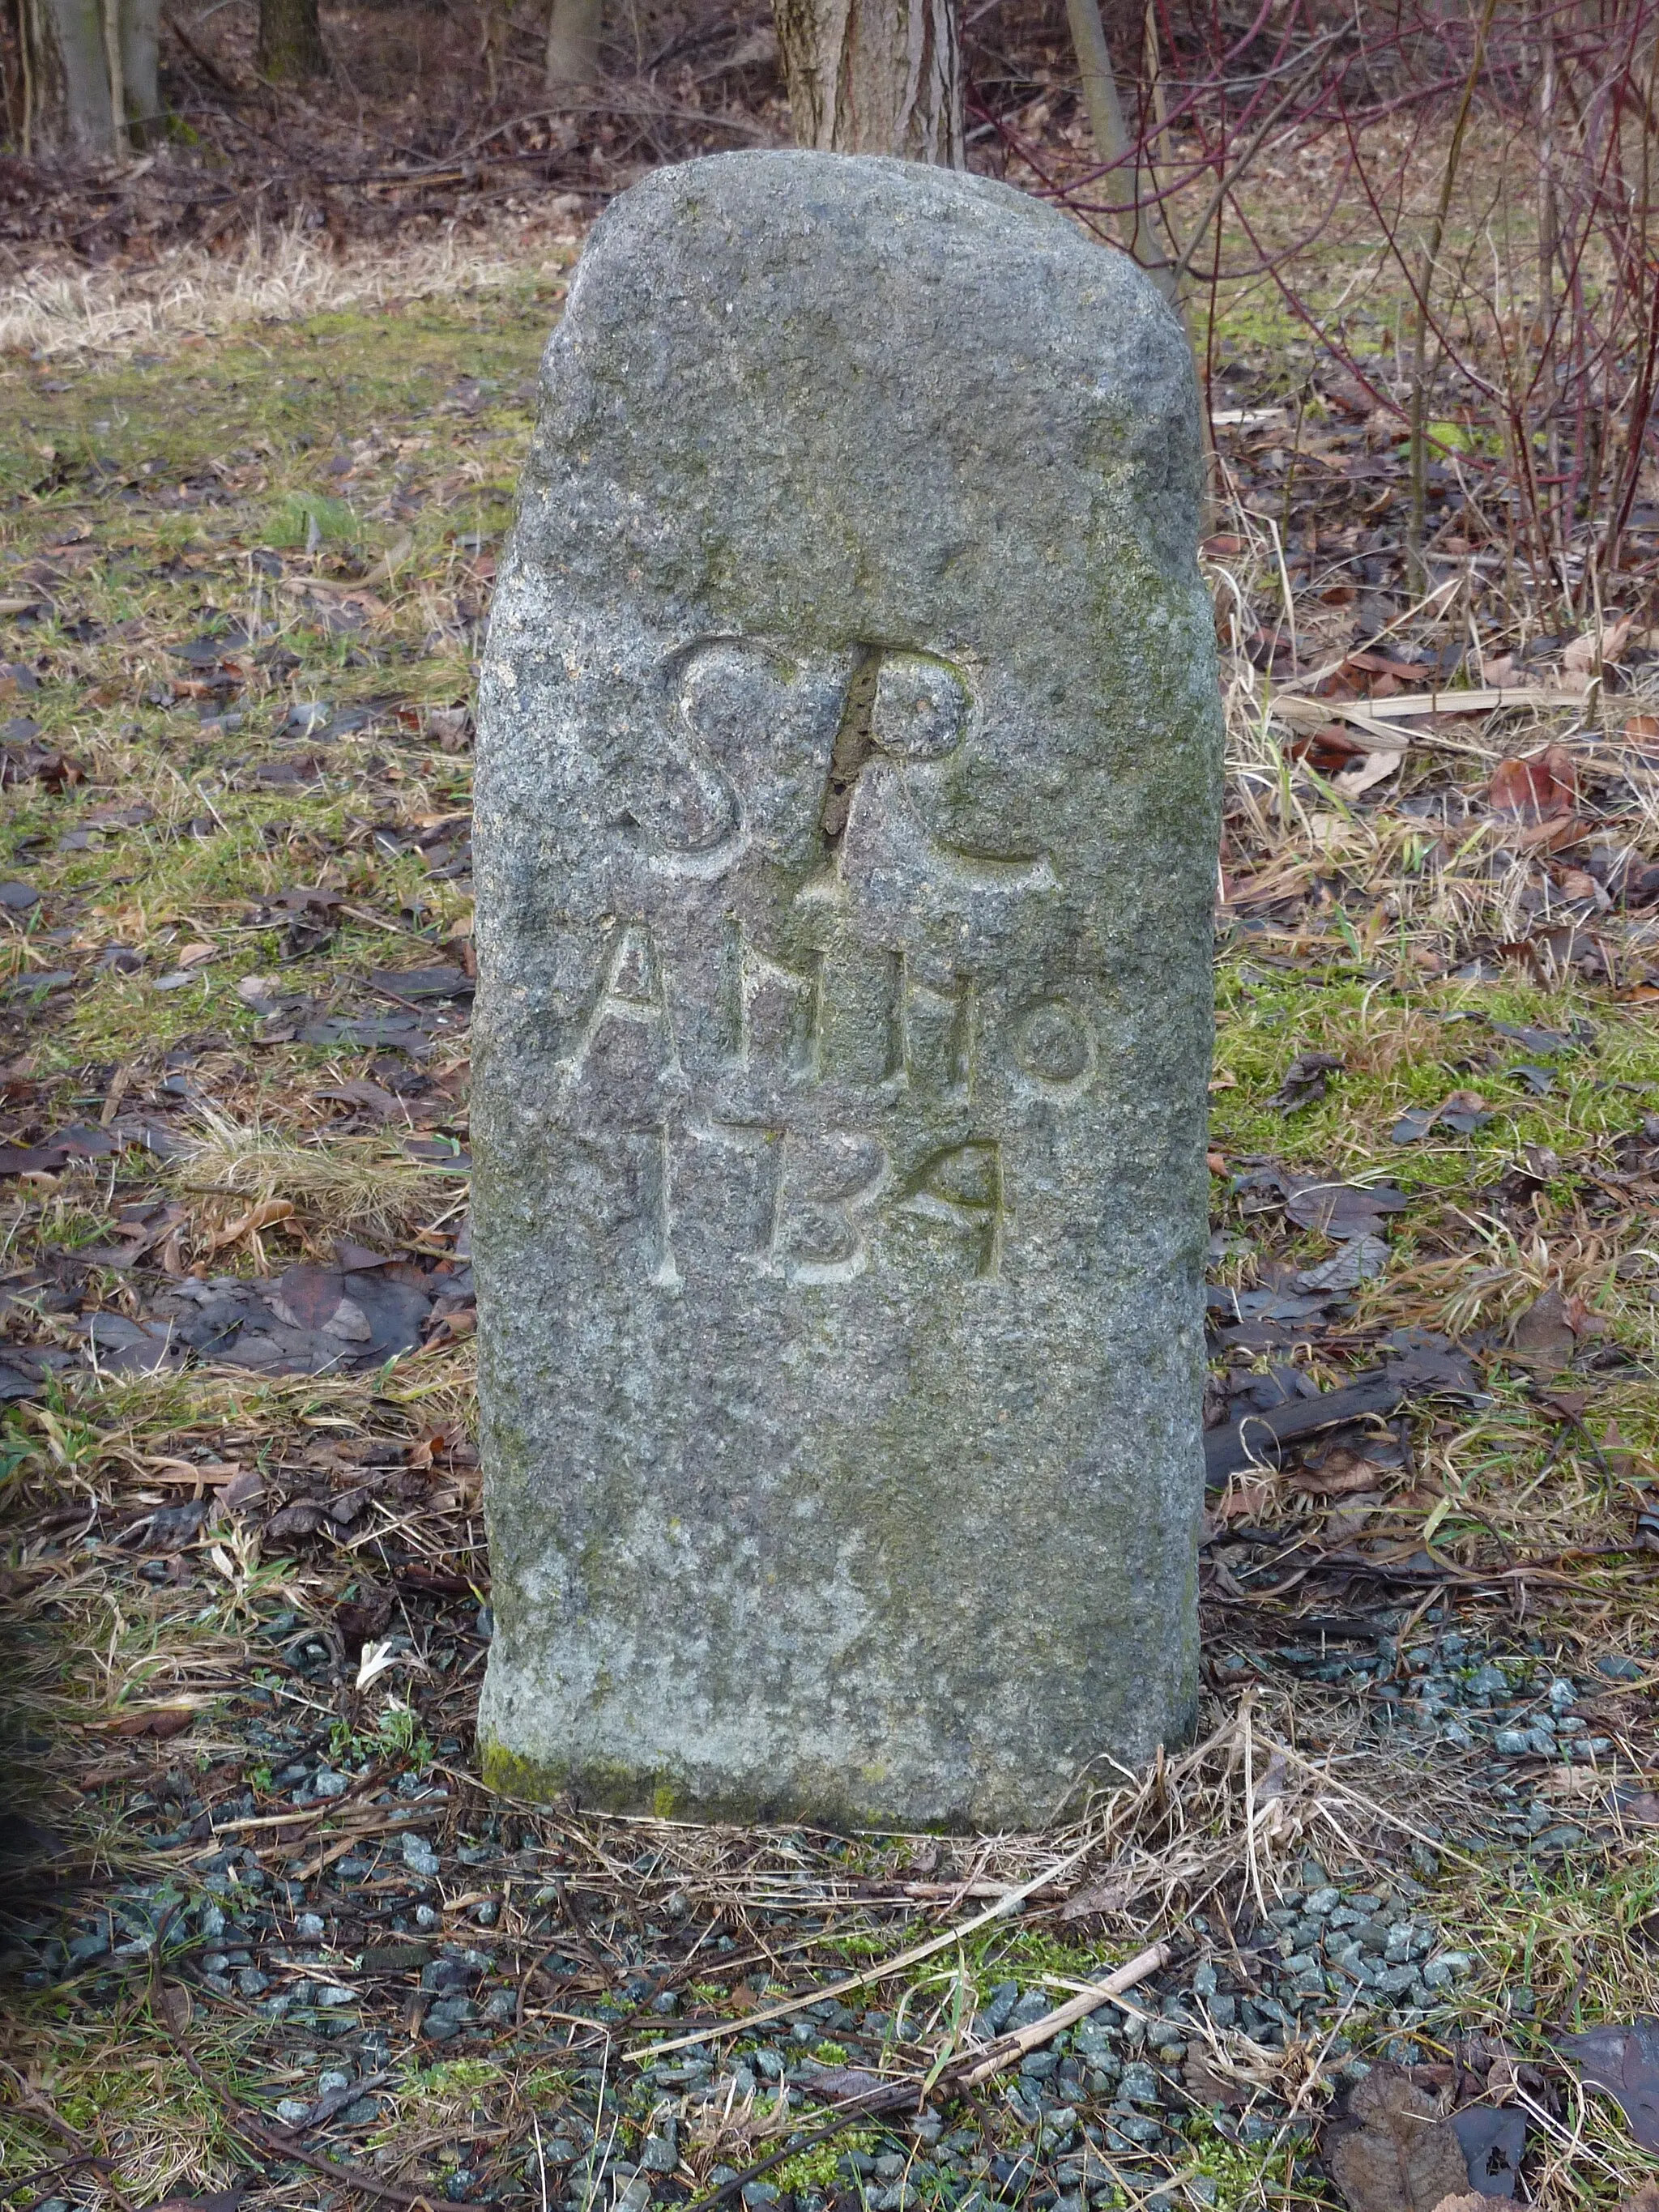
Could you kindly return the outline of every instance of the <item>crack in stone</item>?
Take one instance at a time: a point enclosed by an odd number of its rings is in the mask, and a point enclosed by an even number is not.
[[[828,857],[833,859],[841,846],[849,818],[856,782],[864,764],[876,747],[873,732],[873,710],[883,653],[880,647],[862,647],[848,686],[835,740],[819,826]]]

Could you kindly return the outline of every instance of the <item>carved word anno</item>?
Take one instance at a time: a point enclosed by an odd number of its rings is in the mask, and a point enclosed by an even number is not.
[[[670,656],[659,672],[664,756],[641,765],[641,787],[629,818],[656,873],[712,881],[726,876],[751,850],[802,872],[798,899],[840,904],[847,898],[849,855],[867,839],[909,857],[935,879],[963,890],[1012,892],[1055,889],[1058,881],[1046,852],[973,850],[941,835],[930,821],[938,805],[939,769],[960,751],[973,722],[973,698],[964,672],[946,659],[926,652],[860,643],[838,653],[791,654],[759,639],[723,636],[696,641]]]
[[[675,1234],[689,1207],[704,1219],[736,1224],[736,1256],[758,1273],[799,1285],[847,1285],[868,1271],[883,1231],[902,1219],[935,1231],[957,1252],[971,1280],[989,1281],[1000,1274],[1008,1214],[1000,1143],[979,1138],[936,1150],[901,1181],[884,1142],[866,1131],[836,1131],[809,1141],[781,1127],[723,1121],[691,1121],[678,1132],[668,1121],[632,1133],[641,1152],[641,1211],[649,1280],[670,1291],[684,1287]]]
[[[713,1073],[773,1074],[790,1083],[812,1087],[828,1076],[870,1080],[890,1093],[924,1085],[951,1103],[970,1103],[981,1042],[980,993],[975,977],[957,973],[945,981],[928,981],[902,951],[878,951],[885,1012],[885,1047],[880,1067],[854,1071],[830,1065],[836,963],[825,949],[808,949],[793,966],[762,949],[738,918],[726,923],[717,1025],[723,1052]],[[566,1088],[577,1083],[613,1025],[641,1036],[659,1079],[684,1074],[674,1019],[675,991],[669,962],[653,928],[638,920],[617,927],[599,956],[586,1011],[558,1066]],[[1071,994],[1040,993],[1015,1006],[998,1024],[997,1039],[1019,1091],[1063,1103],[1084,1095],[1096,1075],[1100,1051],[1093,1020]]]

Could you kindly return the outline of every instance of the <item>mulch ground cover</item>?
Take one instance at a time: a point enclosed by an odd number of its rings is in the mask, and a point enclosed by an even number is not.
[[[1037,1836],[971,1838],[752,1832],[515,1805],[479,1785],[471,1729],[492,1620],[472,1424],[467,1123],[471,670],[561,276],[484,296],[283,325],[147,362],[13,362],[3,370],[0,997],[0,1465],[6,1486],[10,2014],[0,2123],[9,2202],[22,2206],[458,2202],[617,2207],[732,2198],[788,2211],[1333,2201],[1389,2212],[1458,2192],[1612,2204],[1651,2171],[1655,1996],[1655,1297],[1659,1294],[1659,725],[1641,567],[1655,552],[1643,514],[1596,622],[1549,611],[1442,468],[1427,594],[1406,580],[1396,444],[1351,394],[1283,382],[1236,347],[1209,544],[1233,747],[1218,898],[1203,1740],[1140,1777],[1091,1773]]]

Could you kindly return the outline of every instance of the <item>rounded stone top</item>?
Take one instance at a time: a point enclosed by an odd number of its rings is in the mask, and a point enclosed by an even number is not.
[[[964,252],[986,258],[986,288],[1007,281],[1005,256],[1060,270],[1119,317],[1150,315],[1185,343],[1176,318],[1144,272],[1113,245],[1090,236],[1060,209],[996,179],[892,157],[770,148],[708,155],[654,171],[613,200],[594,228],[584,259],[605,258],[618,246],[636,256],[654,232],[677,253],[687,226],[753,246],[757,234],[769,235],[781,264],[812,260],[835,251],[837,240],[861,262],[893,258],[922,277],[928,255],[958,264]]]

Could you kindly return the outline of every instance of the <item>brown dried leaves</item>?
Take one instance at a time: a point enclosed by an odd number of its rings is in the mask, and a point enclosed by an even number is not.
[[[1327,2157],[1331,2172],[1352,2212],[1435,2212],[1445,2199],[1468,2192],[1468,2170],[1457,2136],[1433,2099],[1419,2087],[1406,2068],[1382,2063],[1350,2092],[1346,2108],[1347,2124],[1328,2146]]]

